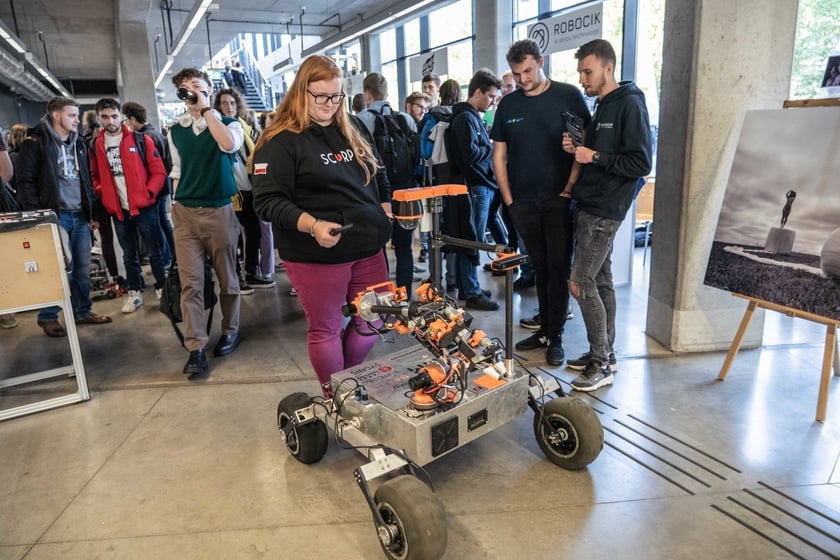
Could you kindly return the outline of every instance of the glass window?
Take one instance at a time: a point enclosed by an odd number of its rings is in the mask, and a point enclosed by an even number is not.
[[[449,5],[430,12],[428,18],[429,22],[430,44],[431,48],[446,44],[456,39],[471,37],[473,33],[472,10],[472,4],[470,0],[460,0]]]
[[[393,27],[384,31],[379,35],[380,43],[380,55],[382,62],[396,60],[396,33]]]
[[[389,99],[396,100],[399,93],[397,67],[397,61],[393,61],[388,63],[382,64],[381,71],[382,76],[386,79],[388,86],[388,95]],[[395,100],[395,107],[397,104]]]
[[[514,0],[514,20],[520,22],[524,20],[535,18],[539,15],[538,0]]]
[[[826,95],[825,90],[821,89],[823,84],[831,74],[831,70],[826,68],[830,57],[836,56],[840,51],[840,19],[837,14],[837,3],[814,0],[800,0],[799,4],[790,92],[791,99],[821,98]]]
[[[472,41],[469,39],[448,46],[448,66],[449,74],[444,77],[455,79],[465,90],[474,72],[473,69],[473,56]],[[466,99],[462,97],[462,101]]]
[[[420,52],[421,48],[420,41],[420,23],[419,18],[416,18],[403,25],[404,35],[404,51],[407,57]]]

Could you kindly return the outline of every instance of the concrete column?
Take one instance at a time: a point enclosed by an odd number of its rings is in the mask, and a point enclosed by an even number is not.
[[[361,54],[362,58],[360,71],[368,73],[381,71],[381,62],[380,39],[379,34],[367,33],[360,37]]]
[[[506,61],[505,55],[512,40],[512,23],[513,13],[511,0],[497,0],[483,1],[473,0],[473,24],[475,32],[474,51],[474,69],[486,67],[490,69],[500,76],[505,71],[509,69]]]
[[[728,348],[747,304],[729,294],[703,285],[706,264],[745,110],[780,108],[789,93],[798,2],[779,0],[668,0],[665,9],[664,55],[661,86],[661,106],[655,204],[655,240],[653,245],[646,333],[672,351],[701,351]],[[757,312],[744,339],[743,347],[760,345],[764,316]]]
[[[153,73],[152,46],[149,40],[144,22],[138,22],[131,19],[118,19],[116,32],[118,61],[117,76],[117,87],[120,101],[136,101],[147,108],[149,122],[159,127],[157,100],[155,93],[154,82],[156,77]],[[174,88],[170,83],[162,82],[160,87],[168,93],[170,99],[174,98]]]

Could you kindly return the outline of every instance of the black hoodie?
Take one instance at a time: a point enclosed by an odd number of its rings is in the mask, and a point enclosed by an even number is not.
[[[638,179],[651,171],[652,153],[648,113],[646,108],[644,94],[632,82],[622,82],[617,89],[609,93],[599,102],[591,123],[586,133],[585,145],[600,153],[600,161],[583,166],[582,175],[573,188],[572,194],[579,208],[593,215],[622,221],[632,203]]]
[[[448,146],[457,166],[462,172],[468,186],[483,186],[498,189],[493,170],[493,149],[486,126],[478,111],[469,102],[462,102],[453,106],[450,128],[451,142]]]
[[[252,178],[255,210],[261,219],[271,222],[274,226],[275,244],[282,259],[297,262],[329,264],[354,261],[371,256],[381,249],[390,237],[392,226],[381,206],[381,202],[390,202],[390,186],[381,169],[365,185],[365,175],[348,143],[335,125],[323,127],[315,123],[299,134],[287,131],[281,132],[266,142],[254,155],[254,174]],[[297,222],[304,211],[319,219],[344,224],[352,223],[354,227],[343,234],[341,240],[332,248],[321,247],[309,234],[297,231]],[[353,117],[355,126],[372,146],[372,141],[364,125]]]

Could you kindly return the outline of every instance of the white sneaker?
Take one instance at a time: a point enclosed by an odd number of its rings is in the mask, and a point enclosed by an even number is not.
[[[158,301],[160,301],[162,297],[162,288],[158,288],[156,289],[155,290],[155,294]]]
[[[143,305],[143,299],[141,291],[137,291],[129,290],[129,291],[124,304],[122,308],[122,313],[127,314],[135,312],[137,309]]]

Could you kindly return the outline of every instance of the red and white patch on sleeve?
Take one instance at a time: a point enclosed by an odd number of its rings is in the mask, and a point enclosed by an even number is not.
[[[257,163],[259,164],[255,164],[254,171],[254,175],[266,175],[267,173],[268,164],[266,163]]]

